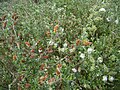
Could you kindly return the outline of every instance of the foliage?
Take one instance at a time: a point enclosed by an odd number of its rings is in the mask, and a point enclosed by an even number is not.
[[[120,37],[119,28],[120,28],[119,23],[119,15],[117,11],[119,9],[115,9],[116,3],[112,3],[112,1],[108,0],[104,1],[100,0],[54,0],[45,1],[47,0],[42,0],[36,3],[31,0],[19,0],[14,2],[10,9],[5,7],[1,15],[0,28],[1,26],[0,33],[0,52],[1,56],[0,57],[1,61],[0,61],[2,73],[0,73],[2,76],[2,85],[9,89],[16,90],[16,89],[21,90],[21,89],[26,90],[26,89],[33,90],[83,90],[81,89],[90,90],[98,90],[115,89],[116,83],[119,87],[119,82],[120,78],[119,75],[120,67],[119,69],[120,63],[120,52],[119,48],[120,43],[119,41]],[[4,10],[8,10],[10,12],[5,12]]]

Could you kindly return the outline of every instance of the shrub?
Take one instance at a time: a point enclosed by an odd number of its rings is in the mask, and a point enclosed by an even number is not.
[[[1,18],[1,33],[0,37],[2,42],[0,47],[2,56],[1,58],[1,62],[3,66],[5,72],[11,75],[3,74],[2,78],[3,82],[6,78],[5,84],[9,86],[8,88],[18,89],[19,90],[24,89],[28,89],[32,90],[35,89],[45,90],[49,89],[62,90],[78,90],[76,89],[102,90],[112,88],[114,88],[116,81],[118,84],[119,78],[119,53],[120,55],[119,46],[119,29],[118,21],[119,19],[117,14],[113,11],[114,6],[111,1],[105,2],[94,0],[87,0],[81,1],[73,0],[69,1],[57,0],[46,1],[42,0],[42,1],[36,4],[31,1],[25,1],[21,0],[17,2],[18,4],[12,6],[12,11],[8,13],[5,17],[5,19]],[[113,5],[113,8],[110,6]]]

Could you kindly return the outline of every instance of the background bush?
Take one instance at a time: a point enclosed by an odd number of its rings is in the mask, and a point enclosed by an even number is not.
[[[13,0],[15,1],[2,2],[1,4],[2,6],[0,16],[1,16],[0,27],[0,55],[1,62],[0,71],[1,78],[0,89],[23,90],[50,90],[79,90],[83,89],[88,90],[107,90],[105,89],[118,90],[119,88],[119,83],[120,77],[119,72],[120,68],[119,67],[120,63],[119,59],[120,53],[119,47],[120,43],[119,41],[120,37],[119,28],[120,30],[119,21],[119,1],[108,0],[104,1],[100,0],[56,0],[41,0],[36,3],[32,0]]]

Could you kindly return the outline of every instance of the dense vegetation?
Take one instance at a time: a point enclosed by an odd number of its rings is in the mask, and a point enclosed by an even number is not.
[[[120,86],[120,27],[119,23],[120,11],[120,1],[118,0],[5,0],[0,1],[0,59],[0,90],[119,90]]]

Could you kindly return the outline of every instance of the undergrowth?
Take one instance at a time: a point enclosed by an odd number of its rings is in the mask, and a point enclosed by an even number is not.
[[[0,8],[1,12],[0,13],[0,56],[0,73],[1,77],[0,88],[2,90],[6,89],[13,90],[75,90],[118,90],[120,77],[119,73],[120,69],[120,49],[119,51],[120,45],[120,35],[119,16],[118,7],[120,2],[116,3],[110,0],[75,0],[41,0],[36,3],[32,0],[19,0],[9,1],[7,2],[1,2],[2,8]]]

